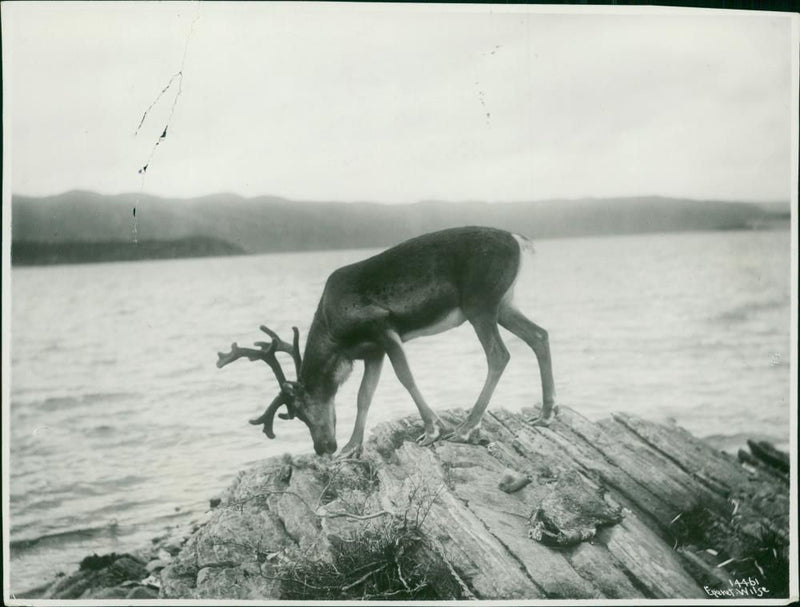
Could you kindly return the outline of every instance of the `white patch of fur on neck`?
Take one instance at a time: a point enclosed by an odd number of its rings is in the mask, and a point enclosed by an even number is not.
[[[351,373],[353,368],[353,362],[343,357],[338,362],[333,374],[333,379],[337,386],[345,382]]]

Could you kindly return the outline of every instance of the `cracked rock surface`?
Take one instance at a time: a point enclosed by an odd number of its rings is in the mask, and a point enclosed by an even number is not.
[[[161,598],[245,599],[282,598],[280,565],[299,557],[331,560],[331,541],[352,536],[353,529],[384,516],[407,517],[427,499],[420,526],[428,557],[444,564],[450,573],[447,598],[510,599],[559,598],[706,598],[703,585],[721,583],[716,566],[748,538],[748,526],[770,524],[777,533],[788,534],[788,485],[777,475],[743,466],[735,458],[715,450],[678,427],[654,424],[626,414],[594,423],[565,407],[550,428],[534,428],[527,423],[533,412],[511,413],[498,409],[486,413],[478,445],[441,442],[422,448],[414,442],[421,425],[413,416],[376,426],[360,460],[332,461],[311,457],[271,459],[237,477],[206,524],[195,532],[161,573]],[[676,536],[675,519],[701,508],[734,543],[723,547],[729,552],[707,551],[702,539]],[[501,490],[497,483],[510,470],[531,481],[512,493]],[[463,412],[443,414],[446,422],[456,423]],[[776,497],[767,504],[757,497],[767,492]]]

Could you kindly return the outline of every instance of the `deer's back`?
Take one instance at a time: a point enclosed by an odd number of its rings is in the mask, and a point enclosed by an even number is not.
[[[328,318],[351,318],[362,325],[371,315],[382,316],[401,334],[432,324],[457,310],[466,314],[498,304],[513,284],[519,270],[520,246],[512,233],[492,228],[466,227],[449,229],[427,234],[408,240],[367,259],[338,269],[329,276],[320,305]]]

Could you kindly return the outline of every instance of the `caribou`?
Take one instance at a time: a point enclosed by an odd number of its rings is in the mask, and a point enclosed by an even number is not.
[[[234,342],[229,353],[217,353],[219,369],[240,358],[268,363],[278,381],[280,390],[261,416],[249,422],[261,426],[268,438],[274,438],[273,425],[275,413],[285,405],[287,412],[277,414],[284,419],[298,418],[308,426],[317,455],[334,454],[337,449],[334,399],[338,389],[347,378],[355,360],[364,360],[364,372],[357,398],[357,414],[352,435],[338,456],[358,457],[361,452],[367,415],[386,356],[403,387],[410,393],[424,424],[424,432],[417,440],[420,445],[429,445],[440,439],[469,443],[475,436],[492,395],[510,357],[499,332],[499,325],[520,338],[532,349],[538,362],[542,393],[542,411],[531,423],[547,427],[557,411],[547,331],[527,318],[514,304],[514,289],[524,257],[533,250],[525,236],[487,227],[462,227],[433,232],[407,240],[372,257],[335,270],[327,280],[308,333],[304,354],[300,355],[299,330],[294,326],[292,343],[284,342],[270,327],[260,327],[272,340],[254,343],[257,348],[241,348]],[[423,398],[412,375],[403,344],[417,337],[438,334],[466,322],[471,324],[485,352],[488,370],[481,392],[465,419],[454,429],[449,428]],[[288,353],[294,362],[296,380],[288,380],[275,354]]]

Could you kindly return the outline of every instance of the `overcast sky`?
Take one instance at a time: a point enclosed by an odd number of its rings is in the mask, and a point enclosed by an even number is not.
[[[247,196],[270,194],[308,200],[407,202],[428,199],[489,201],[646,194],[755,201],[789,199],[792,186],[792,58],[798,53],[790,16],[774,13],[640,12],[636,14],[591,14],[583,7],[545,13],[523,7],[220,3],[3,3],[4,118],[13,192],[42,195],[78,188],[110,193],[138,191],[183,197],[227,191]],[[182,67],[182,74],[152,107],[138,135],[134,135],[143,114]],[[150,156],[167,122],[167,136]],[[150,161],[145,176],[137,171]]]

